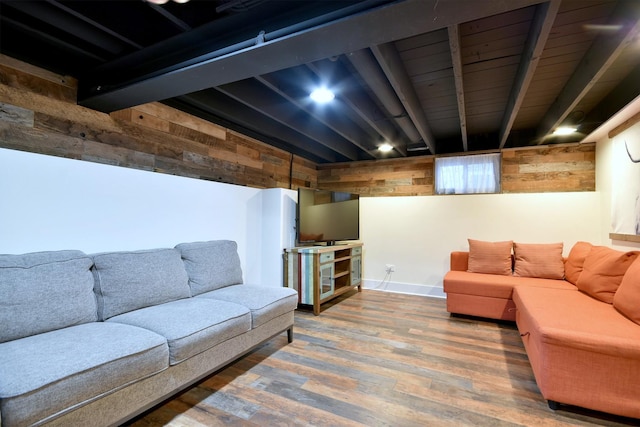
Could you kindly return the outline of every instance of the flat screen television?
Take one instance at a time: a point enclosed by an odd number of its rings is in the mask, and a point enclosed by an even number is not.
[[[339,241],[359,240],[359,195],[345,192],[298,188],[297,219],[297,240],[299,244],[310,244],[319,243],[334,244]]]

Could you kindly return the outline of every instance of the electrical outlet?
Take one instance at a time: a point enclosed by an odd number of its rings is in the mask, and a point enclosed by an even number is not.
[[[385,270],[388,274],[389,273],[395,272],[395,265],[391,264],[386,264],[385,266]]]

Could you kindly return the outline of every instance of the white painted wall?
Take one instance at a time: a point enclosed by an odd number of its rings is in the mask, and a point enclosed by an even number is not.
[[[613,140],[610,140],[605,134],[597,141],[596,148],[596,183],[597,191],[601,197],[601,210],[602,210],[600,227],[602,244],[621,251],[636,250],[640,249],[640,243],[635,242],[617,241],[609,239],[609,234],[612,230],[612,217],[611,219],[613,176],[616,165],[616,160],[613,154]],[[636,124],[616,137],[623,140],[627,137],[632,137],[636,138],[640,131],[640,122]],[[636,108],[633,112],[638,112]]]
[[[583,240],[600,244],[601,198],[597,192],[565,193],[427,196],[414,197],[361,198],[361,237],[364,244],[364,268],[365,288],[392,288],[430,295],[442,295],[442,278],[449,268],[449,254],[455,250],[468,250],[468,238],[491,241],[511,240],[523,243],[541,243],[564,242],[565,256],[576,241]],[[394,264],[396,271],[384,281],[386,264]],[[414,285],[420,285],[425,288],[419,289]]]
[[[270,283],[269,277],[263,274],[262,259],[255,259],[255,253],[262,253],[262,190],[93,163],[4,149],[0,149],[0,253],[21,253],[46,250],[77,249],[90,253],[96,252],[171,247],[183,242],[223,239],[235,240],[238,244],[245,282],[260,284]],[[282,250],[269,262],[277,265]]]
[[[276,188],[261,190],[262,204],[262,245],[251,248],[254,252],[250,258],[261,257],[263,284],[271,286],[281,286],[284,282],[284,249],[295,246],[295,219],[297,191]]]
[[[295,205],[296,193],[290,190],[274,189],[262,190],[10,150],[0,149],[0,253],[21,253],[40,250],[79,249],[88,253],[106,251],[169,247],[181,242],[229,238],[238,242],[245,282],[276,286],[282,284],[282,249],[294,245]],[[467,249],[467,238],[486,240],[512,240],[522,242],[564,242],[566,255],[575,241],[582,240],[623,249],[640,245],[626,242],[611,242],[608,237],[610,227],[611,165],[610,143],[607,139],[597,144],[597,192],[488,195],[361,198],[361,239],[364,244],[364,269],[365,287],[378,288],[385,278],[385,264],[394,264],[396,269],[383,285],[395,285],[398,290],[441,296],[442,277],[448,271],[450,251]]]

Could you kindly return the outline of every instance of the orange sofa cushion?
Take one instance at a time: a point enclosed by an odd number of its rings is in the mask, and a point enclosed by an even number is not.
[[[591,243],[580,241],[574,244],[566,260],[564,268],[565,270],[565,279],[575,285],[577,285],[578,279],[583,269],[585,260],[593,246]]]
[[[509,321],[515,321],[516,315],[516,308],[512,299],[496,298],[485,296],[472,295],[453,293],[448,293],[446,301],[447,312],[453,313]]]
[[[518,310],[533,320],[543,342],[573,348],[625,357],[640,358],[640,328],[620,315],[610,304],[605,304],[580,292],[562,292],[552,289],[546,289],[538,287],[520,286],[515,288],[513,298]],[[577,363],[575,359],[567,363]],[[616,369],[609,366],[612,373]]]
[[[563,279],[565,274],[563,256],[563,243],[539,244],[534,244],[514,243],[514,254],[515,262],[513,276],[537,278],[558,279]]]
[[[614,296],[627,270],[637,257],[639,253],[635,251],[627,252],[617,251],[607,247],[601,246],[594,246],[589,253],[584,262],[584,268],[578,279],[577,285],[578,289],[591,296],[604,302],[612,304]]]
[[[513,241],[494,242],[490,242],[468,239],[469,247],[468,272],[502,275],[512,275],[512,255],[511,257]]]
[[[563,280],[556,280],[536,278],[530,278],[490,274],[483,274],[460,271],[450,271],[445,274],[443,281],[444,292],[448,294],[463,294],[506,299],[511,299],[514,287],[520,285],[549,288],[575,290],[575,286]]]
[[[631,265],[626,272],[618,289],[617,290],[613,299],[613,306],[621,313],[634,322],[640,325],[640,257],[638,257]]]
[[[468,265],[469,255],[468,251],[453,251],[450,255],[450,270],[457,271],[468,271]]]
[[[513,299],[517,307],[516,321],[540,390],[545,399],[640,419],[640,382],[640,327],[622,316],[611,304],[607,304],[578,291],[567,291],[517,286],[514,291]]]

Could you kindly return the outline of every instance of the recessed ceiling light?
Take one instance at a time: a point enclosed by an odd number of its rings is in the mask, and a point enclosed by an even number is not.
[[[152,3],[158,5],[162,5],[168,3],[169,0],[146,0],[147,2]],[[172,0],[176,3],[186,3],[190,0]]]
[[[311,92],[310,98],[317,103],[325,103],[329,102],[333,100],[335,96],[333,92],[325,87],[320,87],[322,88],[318,88]]]
[[[382,143],[378,148],[379,151],[384,153],[389,152],[393,150],[393,146],[391,144],[387,143]]]
[[[586,24],[585,26],[584,24],[584,29],[592,31],[610,32],[614,32],[618,31],[623,28],[623,25],[599,24]]]
[[[578,128],[567,126],[563,126],[556,128],[552,135],[559,136],[569,135],[576,132]]]

